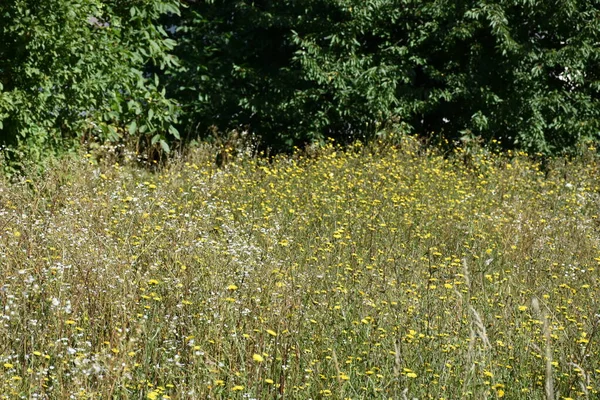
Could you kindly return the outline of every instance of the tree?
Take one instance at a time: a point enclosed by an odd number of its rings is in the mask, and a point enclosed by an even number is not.
[[[175,136],[176,104],[167,98],[158,74],[151,73],[152,69],[163,74],[177,66],[177,60],[169,53],[175,45],[158,22],[162,15],[179,13],[178,0],[151,0],[147,1],[125,0],[49,0],[41,2],[30,0],[17,0],[0,4],[0,142],[9,148],[33,159],[43,158],[46,153],[64,150],[83,140],[118,140],[127,133],[151,137],[167,146],[166,137],[169,133]]]
[[[552,3],[533,0],[451,1],[445,0],[351,0],[209,1],[198,0],[188,4],[178,36],[178,53],[187,69],[174,78],[173,94],[183,104],[187,131],[196,134],[214,125],[223,130],[245,127],[259,134],[270,146],[282,148],[330,136],[345,141],[368,139],[390,131],[414,132],[428,137],[440,134],[454,140],[464,136],[479,136],[487,140],[496,139],[507,145],[548,153],[557,152],[585,139],[597,139],[600,108],[598,104],[599,8],[596,2],[572,0]]]

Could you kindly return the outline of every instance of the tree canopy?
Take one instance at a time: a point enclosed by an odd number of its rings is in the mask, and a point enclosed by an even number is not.
[[[532,0],[447,1],[443,0],[204,0],[188,1],[168,0],[130,1],[86,0],[51,0],[44,2],[20,0],[0,4],[0,129],[3,143],[36,152],[72,145],[73,139],[121,140],[124,134],[146,139],[168,151],[171,141],[206,135],[209,131],[248,130],[260,136],[263,146],[282,150],[331,137],[340,141],[367,140],[393,133],[415,133],[426,137],[439,136],[452,140],[474,136],[545,154],[560,152],[584,140],[597,140],[599,131],[600,49],[600,2],[592,1],[547,2]]]
[[[176,45],[158,22],[162,15],[180,12],[177,0],[125,1],[75,0],[51,0],[45,1],[17,0],[1,3],[0,8],[0,133],[4,144],[16,148],[34,158],[42,157],[41,152],[56,151],[73,146],[77,141],[92,138],[115,141],[121,139],[126,126],[132,134],[158,135],[158,140],[164,140],[169,132],[175,132],[174,124],[177,119],[177,106],[174,100],[168,98],[160,77],[177,65],[177,60],[171,53]]]

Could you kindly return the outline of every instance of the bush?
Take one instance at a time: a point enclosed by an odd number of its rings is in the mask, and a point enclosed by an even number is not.
[[[154,137],[154,142],[164,142],[169,131],[172,136],[178,135],[173,125],[176,121],[176,104],[167,98],[157,73],[163,73],[177,66],[177,60],[169,53],[175,44],[157,22],[162,15],[179,13],[177,0],[155,0],[147,1],[49,0],[43,2],[23,0],[3,3],[0,7],[0,86],[0,141],[29,158],[39,159],[51,152],[58,152],[85,140],[118,141],[127,131],[131,134]]]

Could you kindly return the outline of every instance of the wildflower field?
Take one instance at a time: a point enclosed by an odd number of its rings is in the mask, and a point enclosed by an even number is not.
[[[458,150],[446,155],[406,139],[398,145],[371,149],[358,144],[345,149],[330,145],[310,157],[299,154],[270,160],[241,157],[218,169],[208,151],[199,148],[156,172],[89,157],[60,162],[41,176],[33,174],[16,182],[0,181],[0,398],[45,399],[408,399],[553,399],[598,398],[600,389],[599,266],[600,163],[588,152],[574,160],[556,159],[543,167],[524,154]]]

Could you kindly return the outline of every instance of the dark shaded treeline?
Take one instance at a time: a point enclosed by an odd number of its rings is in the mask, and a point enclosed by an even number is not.
[[[31,156],[93,138],[100,141],[135,137],[142,145],[155,145],[167,150],[173,142],[205,136],[213,131],[247,130],[261,137],[263,146],[281,150],[331,137],[343,142],[370,139],[395,133],[415,133],[428,137],[496,139],[505,145],[550,154],[569,149],[582,140],[597,140],[599,131],[600,3],[593,1],[446,1],[372,0],[184,1],[172,0],[128,1],[52,0],[44,2],[27,0],[2,3],[0,10],[0,126],[3,142]]]

